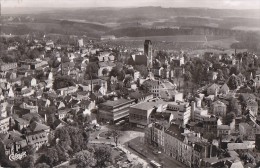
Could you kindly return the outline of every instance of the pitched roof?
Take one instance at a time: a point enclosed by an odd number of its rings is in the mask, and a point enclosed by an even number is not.
[[[225,83],[226,84],[222,85],[220,89],[225,91],[229,90],[229,88],[227,84]]]
[[[49,129],[49,126],[39,123],[35,121],[31,123],[30,124],[28,129],[30,129],[26,131],[33,132],[44,131]]]
[[[182,141],[184,140],[185,136],[181,134],[184,133],[184,129],[178,125],[174,124],[172,124],[166,131],[165,129],[165,133],[178,139]]]
[[[216,89],[220,87],[220,86],[214,83],[215,84],[213,84],[207,88],[210,89],[213,88],[211,89]]]
[[[80,105],[84,105],[89,106],[91,103],[91,101],[87,100],[83,100],[78,104]]]
[[[58,119],[54,121],[53,125],[53,129],[56,129],[58,126],[63,125],[64,126],[68,124],[62,120]]]

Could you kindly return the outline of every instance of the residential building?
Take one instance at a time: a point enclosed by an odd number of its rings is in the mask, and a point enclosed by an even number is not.
[[[170,58],[170,62],[173,63],[174,66],[177,67],[182,67],[180,66],[184,65],[185,61],[184,63],[184,57],[181,55],[177,55],[179,56],[173,56]]]
[[[50,131],[50,127],[47,126],[34,121],[35,122],[30,123],[30,124],[26,130],[25,132],[27,144],[30,145],[32,145],[37,151],[43,145],[48,143],[49,138],[48,138]]]
[[[98,72],[97,72],[99,77],[100,77],[104,76],[103,71],[105,68],[108,72],[109,73],[112,69],[112,68],[116,66],[116,64],[110,61],[106,61],[108,62],[99,62],[98,65],[99,67]]]
[[[128,116],[129,116],[129,108],[133,105],[134,105],[135,100],[131,99],[130,100],[126,99],[117,99],[119,100],[109,101],[108,101],[104,103],[100,104],[98,112],[98,116],[101,121],[104,121],[115,122],[119,120]]]
[[[67,115],[70,111],[72,109],[65,108],[61,108],[63,109],[59,109],[57,112],[57,118],[61,120],[63,120]]]
[[[1,64],[0,67],[0,71],[4,72],[7,71],[14,69],[18,68],[17,67],[17,63],[4,63],[6,64]]]
[[[228,94],[230,90],[226,83],[220,87],[219,93],[225,95],[227,95]]]
[[[145,102],[151,99],[153,99],[153,94],[151,93],[145,93],[147,94],[137,91],[135,92],[130,93],[129,97],[132,99],[135,99],[136,103]]]
[[[227,106],[222,102],[218,100],[214,102],[213,102],[211,106],[211,110],[214,115],[218,116],[225,117],[226,115]]]
[[[177,101],[175,102],[169,102],[167,106],[167,110],[164,112],[172,113],[174,115],[174,119],[178,119],[182,122],[182,126],[185,127],[185,126],[191,118],[191,107],[188,102],[185,102]]]
[[[15,118],[14,120],[15,124],[15,128],[19,131],[21,132],[21,131],[25,129],[29,126],[29,122],[21,118]]]
[[[226,136],[231,134],[231,127],[228,125],[218,125],[217,128],[217,136],[219,137]]]
[[[102,51],[104,52],[98,52],[98,57],[97,55],[99,62],[105,62],[109,61],[114,62],[115,58],[115,57],[112,52],[108,51],[110,52],[106,51]]]
[[[183,99],[183,94],[178,92],[176,89],[176,85],[175,85],[170,82],[166,80],[158,80],[148,79],[143,82],[142,85],[145,85],[147,87],[148,91],[154,95],[154,97],[159,97],[166,100],[172,100],[176,101],[178,100],[182,101]]]
[[[164,136],[164,128],[165,130],[164,126],[157,123],[156,124],[155,122],[151,128],[151,144],[156,147],[160,150],[162,150],[163,151],[165,147],[164,146],[164,141],[165,143]]]
[[[91,83],[91,80],[84,80],[83,84],[81,85],[80,83],[79,87],[82,88],[83,91],[89,91],[94,90],[92,89],[96,86],[100,86],[100,90],[98,91],[100,91],[102,95],[106,95],[107,93],[107,82],[106,80],[98,79],[93,79]],[[92,82],[92,86],[91,84]]]
[[[83,100],[78,104],[80,107],[80,108],[89,110],[90,111],[94,109],[95,109],[96,104],[95,103],[94,101],[87,100]]]
[[[239,131],[240,135],[242,135],[245,140],[255,140],[255,135],[259,133],[260,133],[260,128],[254,125],[250,125],[247,123],[241,122],[243,123],[239,123]]]
[[[191,167],[192,163],[192,157],[193,149],[192,145],[189,141],[187,137],[182,133],[184,133],[184,129],[177,125],[173,124],[169,127],[169,128],[165,130],[165,150],[164,152],[171,157],[183,163],[187,166]]]
[[[213,84],[207,88],[207,94],[210,95],[217,95],[219,92],[220,86],[214,83],[215,84]]]
[[[57,90],[57,93],[62,96],[65,96],[69,94],[75,93],[78,89],[78,87],[76,86],[72,86],[63,88]]]
[[[0,133],[7,133],[9,130],[10,129],[11,117],[0,117]]]

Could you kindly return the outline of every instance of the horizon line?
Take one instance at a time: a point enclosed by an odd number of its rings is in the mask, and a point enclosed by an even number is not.
[[[9,7],[2,6],[2,9],[6,9],[10,8],[14,9],[21,8],[19,9],[26,8],[43,9],[88,9],[93,8],[91,9],[100,8],[104,8],[119,9],[136,8],[150,8],[154,7],[155,8],[176,9],[209,9],[226,10],[259,10],[260,8],[239,8],[221,8],[203,7],[173,7],[155,6],[150,5],[146,6],[119,6],[115,7],[107,6],[102,6],[94,7],[96,6],[88,7],[59,7],[55,6],[45,7],[38,7],[26,6],[28,7],[22,6],[13,6],[15,7],[7,6]]]

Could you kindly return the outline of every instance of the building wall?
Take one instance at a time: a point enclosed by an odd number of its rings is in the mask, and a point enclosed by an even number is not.
[[[17,67],[17,63],[7,63],[9,64],[4,64],[0,66],[0,70],[3,71],[7,71],[12,69],[16,69]]]
[[[113,107],[104,105],[99,108],[99,113],[98,111],[99,117],[99,119],[102,120],[107,121],[111,121],[113,122],[122,118],[129,116],[129,110],[130,106],[134,103],[133,102],[129,102],[125,104],[118,107]]]
[[[137,109],[132,107],[130,107],[129,114],[129,121],[132,125],[133,124],[139,125],[146,126],[150,123],[150,118],[149,120],[150,115],[153,110],[153,108],[148,110]]]
[[[213,104],[212,109],[213,114],[217,116],[220,116],[225,117],[226,115],[226,105],[222,104],[224,105],[220,104]]]
[[[10,127],[10,122],[9,124],[10,118],[11,117],[7,117],[0,120],[0,133],[7,133]]]

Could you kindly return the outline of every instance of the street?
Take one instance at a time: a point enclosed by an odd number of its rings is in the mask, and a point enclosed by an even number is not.
[[[123,134],[119,137],[119,145],[122,150],[126,150],[126,153],[131,154],[127,156],[133,159],[131,160],[136,160],[144,165],[146,165],[152,160],[154,160],[164,166],[164,168],[174,168],[185,167],[184,165],[163,153],[163,152],[159,154],[156,154],[152,151],[156,150],[153,147],[143,143],[140,139],[144,138],[144,133],[142,132],[136,131],[130,130],[132,131],[124,131],[120,132]],[[114,144],[114,138],[107,139],[107,137],[100,137],[99,135],[104,132],[112,130],[107,126],[102,126],[100,130],[95,132],[91,133],[90,139],[90,143],[99,143],[110,144]],[[131,144],[131,142],[135,144],[139,149],[143,149],[145,157],[141,155],[136,151],[129,147],[128,145],[129,141]],[[96,136],[97,137],[99,138],[97,140]]]

